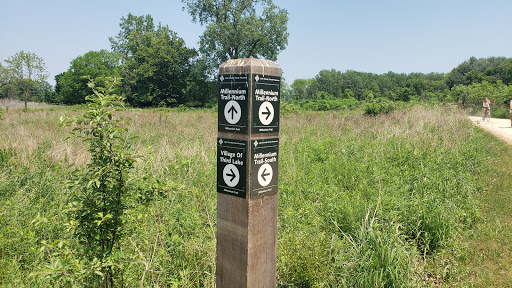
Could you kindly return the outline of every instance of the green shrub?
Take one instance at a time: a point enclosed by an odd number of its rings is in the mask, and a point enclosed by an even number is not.
[[[388,114],[397,109],[397,104],[390,100],[386,98],[382,98],[377,98],[373,101],[365,105],[364,112],[365,115],[375,116],[381,114]]]
[[[73,127],[71,134],[87,143],[91,159],[85,172],[75,171],[75,179],[69,183],[72,192],[67,212],[71,219],[70,226],[78,240],[79,246],[77,251],[70,249],[67,255],[84,255],[76,259],[65,257],[54,262],[57,275],[68,268],[81,270],[74,272],[87,283],[94,286],[114,287],[115,278],[122,279],[122,265],[119,265],[123,256],[123,252],[119,247],[123,233],[123,219],[128,191],[129,174],[134,165],[136,157],[131,147],[130,138],[126,136],[127,129],[122,127],[123,118],[114,116],[113,112],[124,106],[123,97],[111,93],[119,80],[115,78],[98,78],[87,83],[94,93],[86,98],[89,110],[85,114],[76,116],[72,118],[66,117],[61,118],[62,125]],[[99,81],[102,86],[96,86]],[[50,244],[49,248],[56,248]],[[65,244],[59,244],[61,248]],[[76,260],[80,261],[78,266]]]
[[[510,119],[510,114],[509,110],[511,110],[507,107],[499,106],[501,107],[496,107],[491,110],[491,117],[496,118],[506,119]]]

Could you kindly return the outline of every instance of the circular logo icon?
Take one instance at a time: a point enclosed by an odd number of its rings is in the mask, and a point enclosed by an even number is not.
[[[263,102],[260,107],[259,110],[259,118],[260,122],[264,125],[269,125],[272,121],[274,117],[274,110],[273,105],[269,102]]]
[[[238,123],[241,117],[241,108],[237,101],[231,100],[226,105],[224,109],[224,116],[228,123],[230,124],[234,124]]]
[[[265,186],[269,185],[273,177],[273,171],[272,167],[268,164],[264,164],[259,168],[258,173],[258,182],[261,186],[265,187]]]
[[[223,179],[226,184],[230,187],[234,187],[235,186],[239,183],[240,177],[239,171],[237,167],[233,164],[229,164],[224,167],[223,172]]]

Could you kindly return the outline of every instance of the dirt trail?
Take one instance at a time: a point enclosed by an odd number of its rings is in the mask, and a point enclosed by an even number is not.
[[[482,121],[481,117],[470,116],[469,118],[477,125],[483,129],[488,131],[495,135],[509,144],[512,145],[512,130],[511,123],[510,119],[505,119],[491,118],[490,121]]]

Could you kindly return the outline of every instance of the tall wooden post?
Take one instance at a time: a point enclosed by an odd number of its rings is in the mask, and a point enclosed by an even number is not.
[[[235,288],[248,287],[276,287],[276,280],[278,177],[280,89],[281,70],[273,61],[251,58],[229,60],[219,66],[218,124],[217,153],[217,272],[216,284],[218,288],[231,287]]]

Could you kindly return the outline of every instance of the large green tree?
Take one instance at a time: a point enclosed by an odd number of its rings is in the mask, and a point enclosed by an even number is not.
[[[292,90],[291,94],[293,95],[293,100],[311,99],[313,96],[311,92],[313,86],[317,85],[316,84],[316,79],[296,79],[290,86],[291,90]]]
[[[499,80],[503,81],[506,76],[502,74],[503,65],[506,65],[507,58],[503,57],[493,57],[483,58],[469,57],[471,58],[456,66],[458,67],[453,68],[451,72],[447,74],[445,80],[450,89],[457,85],[470,85],[474,83],[481,83],[484,81],[495,83]]]
[[[90,51],[83,55],[72,60],[70,68],[65,72],[60,74],[55,77],[56,83],[56,87],[55,89],[59,97],[58,101],[67,104],[78,104],[86,102],[85,97],[90,94],[90,88],[88,88],[87,83],[89,79],[93,79],[99,77],[119,77],[120,71],[120,57],[115,53],[104,50],[98,51]]]
[[[344,83],[343,74],[339,71],[333,70],[324,70],[320,71],[318,75],[315,78],[318,84],[318,89],[331,95],[336,98],[340,98],[343,97],[344,87],[343,88]]]
[[[11,83],[13,85],[21,92],[25,105],[25,110],[27,107],[27,103],[30,99],[32,90],[42,84],[46,80],[48,76],[43,58],[39,57],[34,53],[21,51],[5,60],[7,65],[4,71],[7,75],[7,77]]]
[[[131,104],[137,106],[170,106],[188,103],[187,95],[185,94],[192,70],[192,63],[197,54],[195,50],[187,48],[183,39],[179,37],[167,26],[155,25],[151,16],[135,16],[131,14],[121,19],[121,30],[117,36],[110,38],[112,49],[122,57],[122,73],[127,100]]]
[[[288,43],[288,34],[287,30],[288,14],[286,10],[279,8],[270,0],[182,0],[194,22],[207,27],[200,39],[200,51],[207,60],[210,68],[214,69],[221,63],[229,59],[260,57],[275,61],[279,52],[285,49]]]
[[[504,84],[511,85],[512,85],[512,58],[508,58],[502,63],[498,67],[496,72],[502,80]]]

